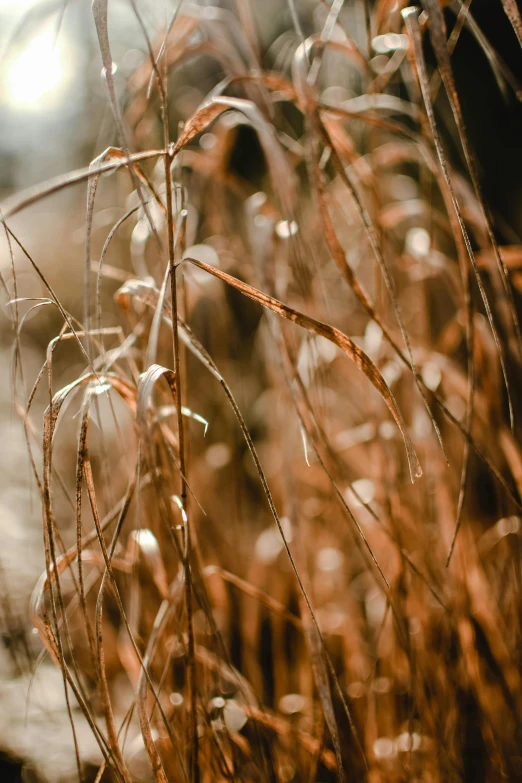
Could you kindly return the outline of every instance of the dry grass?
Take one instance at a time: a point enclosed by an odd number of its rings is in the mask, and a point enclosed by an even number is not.
[[[46,564],[33,598],[33,620],[46,651],[62,672],[81,780],[88,776],[74,724],[83,712],[100,748],[98,781],[492,781],[522,779],[520,572],[522,454],[519,448],[521,341],[514,296],[521,284],[522,247],[500,247],[464,123],[449,56],[465,23],[478,35],[503,90],[512,90],[515,77],[474,26],[466,3],[448,31],[437,0],[423,0],[424,11],[387,0],[361,4],[358,18],[351,3],[282,4],[294,26],[264,52],[255,33],[260,4],[240,1],[233,11],[182,3],[164,31],[149,36],[137,2],[131,1],[149,55],[130,80],[124,106],[114,88],[106,0],[94,0],[93,9],[118,147],[109,149],[90,166],[13,197],[1,206],[14,263],[23,256],[41,276],[48,295],[36,304],[56,309],[62,322],[31,393],[22,395],[20,350],[15,353],[16,393],[42,503]],[[87,189],[83,313],[67,312],[33,257],[10,230],[10,220],[33,203],[76,183]],[[170,96],[178,76],[212,75],[212,89],[190,116]],[[93,223],[98,198],[106,191],[118,199],[122,215],[106,237]],[[58,390],[56,356],[73,345],[84,370]],[[42,428],[31,412],[41,386],[49,401]],[[458,140],[463,166],[445,153],[449,125]],[[518,36],[522,27],[515,2],[502,1]],[[18,333],[23,329],[16,289],[10,292]],[[429,35],[433,54],[427,65],[423,42]]]

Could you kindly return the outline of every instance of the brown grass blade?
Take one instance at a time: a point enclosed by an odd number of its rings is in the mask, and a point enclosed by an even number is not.
[[[232,286],[249,298],[266,308],[312,332],[327,339],[339,347],[357,366],[367,377],[380,394],[387,405],[401,432],[406,449],[412,483],[423,474],[405,424],[396,402],[384,379],[375,365],[369,358],[348,336],[331,326],[308,316],[286,305],[216,268],[191,258],[185,258],[184,261],[188,261]]]
[[[520,11],[515,0],[501,0],[505,12],[512,26],[521,47],[522,47],[522,19]]]
[[[522,362],[522,337],[512,291],[510,286],[508,272],[500,253],[493,229],[491,217],[483,196],[482,188],[478,174],[476,159],[468,139],[459,98],[456,88],[446,42],[446,29],[443,15],[437,0],[422,0],[429,18],[430,35],[448,97],[450,101],[470,175],[497,264],[505,295],[509,308],[512,328],[515,334],[520,362]],[[503,372],[509,402],[511,426],[513,430],[513,411],[505,361],[498,334],[492,315],[490,306],[481,283],[476,261],[470,243],[466,242],[469,257],[475,273],[496,343]],[[434,129],[434,113],[428,111],[432,133]],[[429,92],[423,89],[425,104],[430,101]],[[437,152],[444,154],[442,146],[436,142]]]

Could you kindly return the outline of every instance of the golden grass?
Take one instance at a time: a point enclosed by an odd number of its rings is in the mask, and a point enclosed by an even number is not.
[[[515,298],[522,250],[499,246],[464,123],[449,56],[470,13],[467,2],[449,32],[437,0],[423,0],[423,11],[387,0],[365,3],[367,31],[344,25],[352,3],[316,3],[317,33],[306,37],[298,3],[287,2],[293,26],[276,58],[261,50],[255,31],[259,5],[242,1],[234,12],[182,3],[163,32],[150,39],[135,0],[131,2],[149,55],[130,80],[125,105],[120,105],[114,85],[106,0],[93,0],[93,11],[118,142],[87,167],[4,201],[2,215],[13,253],[23,253],[41,277],[63,322],[28,399],[18,398],[42,502],[46,565],[33,597],[33,620],[47,653],[62,671],[80,778],[85,774],[81,747],[73,728],[80,709],[101,749],[97,781],[492,781],[522,779],[520,587],[520,530],[522,455],[518,444],[521,341]],[[67,313],[33,257],[10,230],[10,218],[52,193],[82,182],[87,191],[83,313]],[[188,117],[170,104],[171,78],[192,63],[211,62],[216,79],[204,102]],[[93,227],[97,195],[113,171],[122,197],[121,217],[106,237]],[[55,352],[72,340],[85,370],[59,390],[52,381]],[[466,166],[462,170],[447,155],[436,96],[444,90]],[[39,386],[47,384],[48,402],[39,452],[31,405]],[[500,81],[513,87],[498,54],[479,36]],[[118,234],[126,244],[132,268],[111,251]],[[119,324],[107,326],[107,293],[113,293]],[[516,3],[502,2],[518,36],[521,28]],[[423,39],[430,36],[435,62],[426,64]],[[74,467],[67,445],[74,431],[77,447]]]

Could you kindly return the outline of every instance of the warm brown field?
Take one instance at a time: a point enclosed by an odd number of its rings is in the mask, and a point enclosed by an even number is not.
[[[90,165],[5,197],[0,206],[4,230],[4,340],[13,350],[5,380],[27,441],[36,515],[41,505],[41,577],[33,589],[30,621],[23,601],[12,607],[16,568],[24,569],[24,548],[0,574],[3,637],[8,640],[10,676],[52,680],[63,753],[46,757],[27,694],[26,730],[34,748],[21,752],[0,720],[0,747],[21,757],[26,781],[211,782],[415,781],[488,783],[522,780],[522,641],[521,637],[522,381],[520,193],[514,185],[498,198],[486,175],[494,155],[519,172],[522,22],[515,0],[491,0],[491,39],[482,5],[426,1],[413,9],[402,0],[286,2],[171,3],[165,19],[147,3],[130,0],[128,10],[138,57],[123,77],[112,49],[119,16],[105,0],[94,0],[89,20],[99,45],[87,67],[103,72],[103,123],[83,109],[95,158]],[[508,151],[493,118],[495,101],[504,105],[516,145]],[[476,153],[482,132],[495,142],[486,161]],[[475,63],[481,64],[482,99],[472,101]],[[52,263],[47,242],[60,244]]]

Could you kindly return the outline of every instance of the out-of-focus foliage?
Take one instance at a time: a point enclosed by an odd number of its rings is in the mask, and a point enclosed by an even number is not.
[[[522,779],[520,569],[521,456],[519,391],[522,351],[518,313],[522,274],[522,243],[509,219],[499,213],[476,151],[457,56],[464,44],[488,70],[491,91],[512,107],[522,94],[510,57],[495,49],[467,3],[350,2],[124,3],[94,0],[93,5],[41,3],[13,27],[3,50],[2,243],[4,406],[12,405],[12,445],[1,453],[6,554],[1,556],[2,633],[6,643],[0,747],[22,759],[27,779],[143,781],[490,781]],[[519,21],[514,4],[495,2],[495,12],[515,44]],[[33,634],[25,619],[30,583]]]

